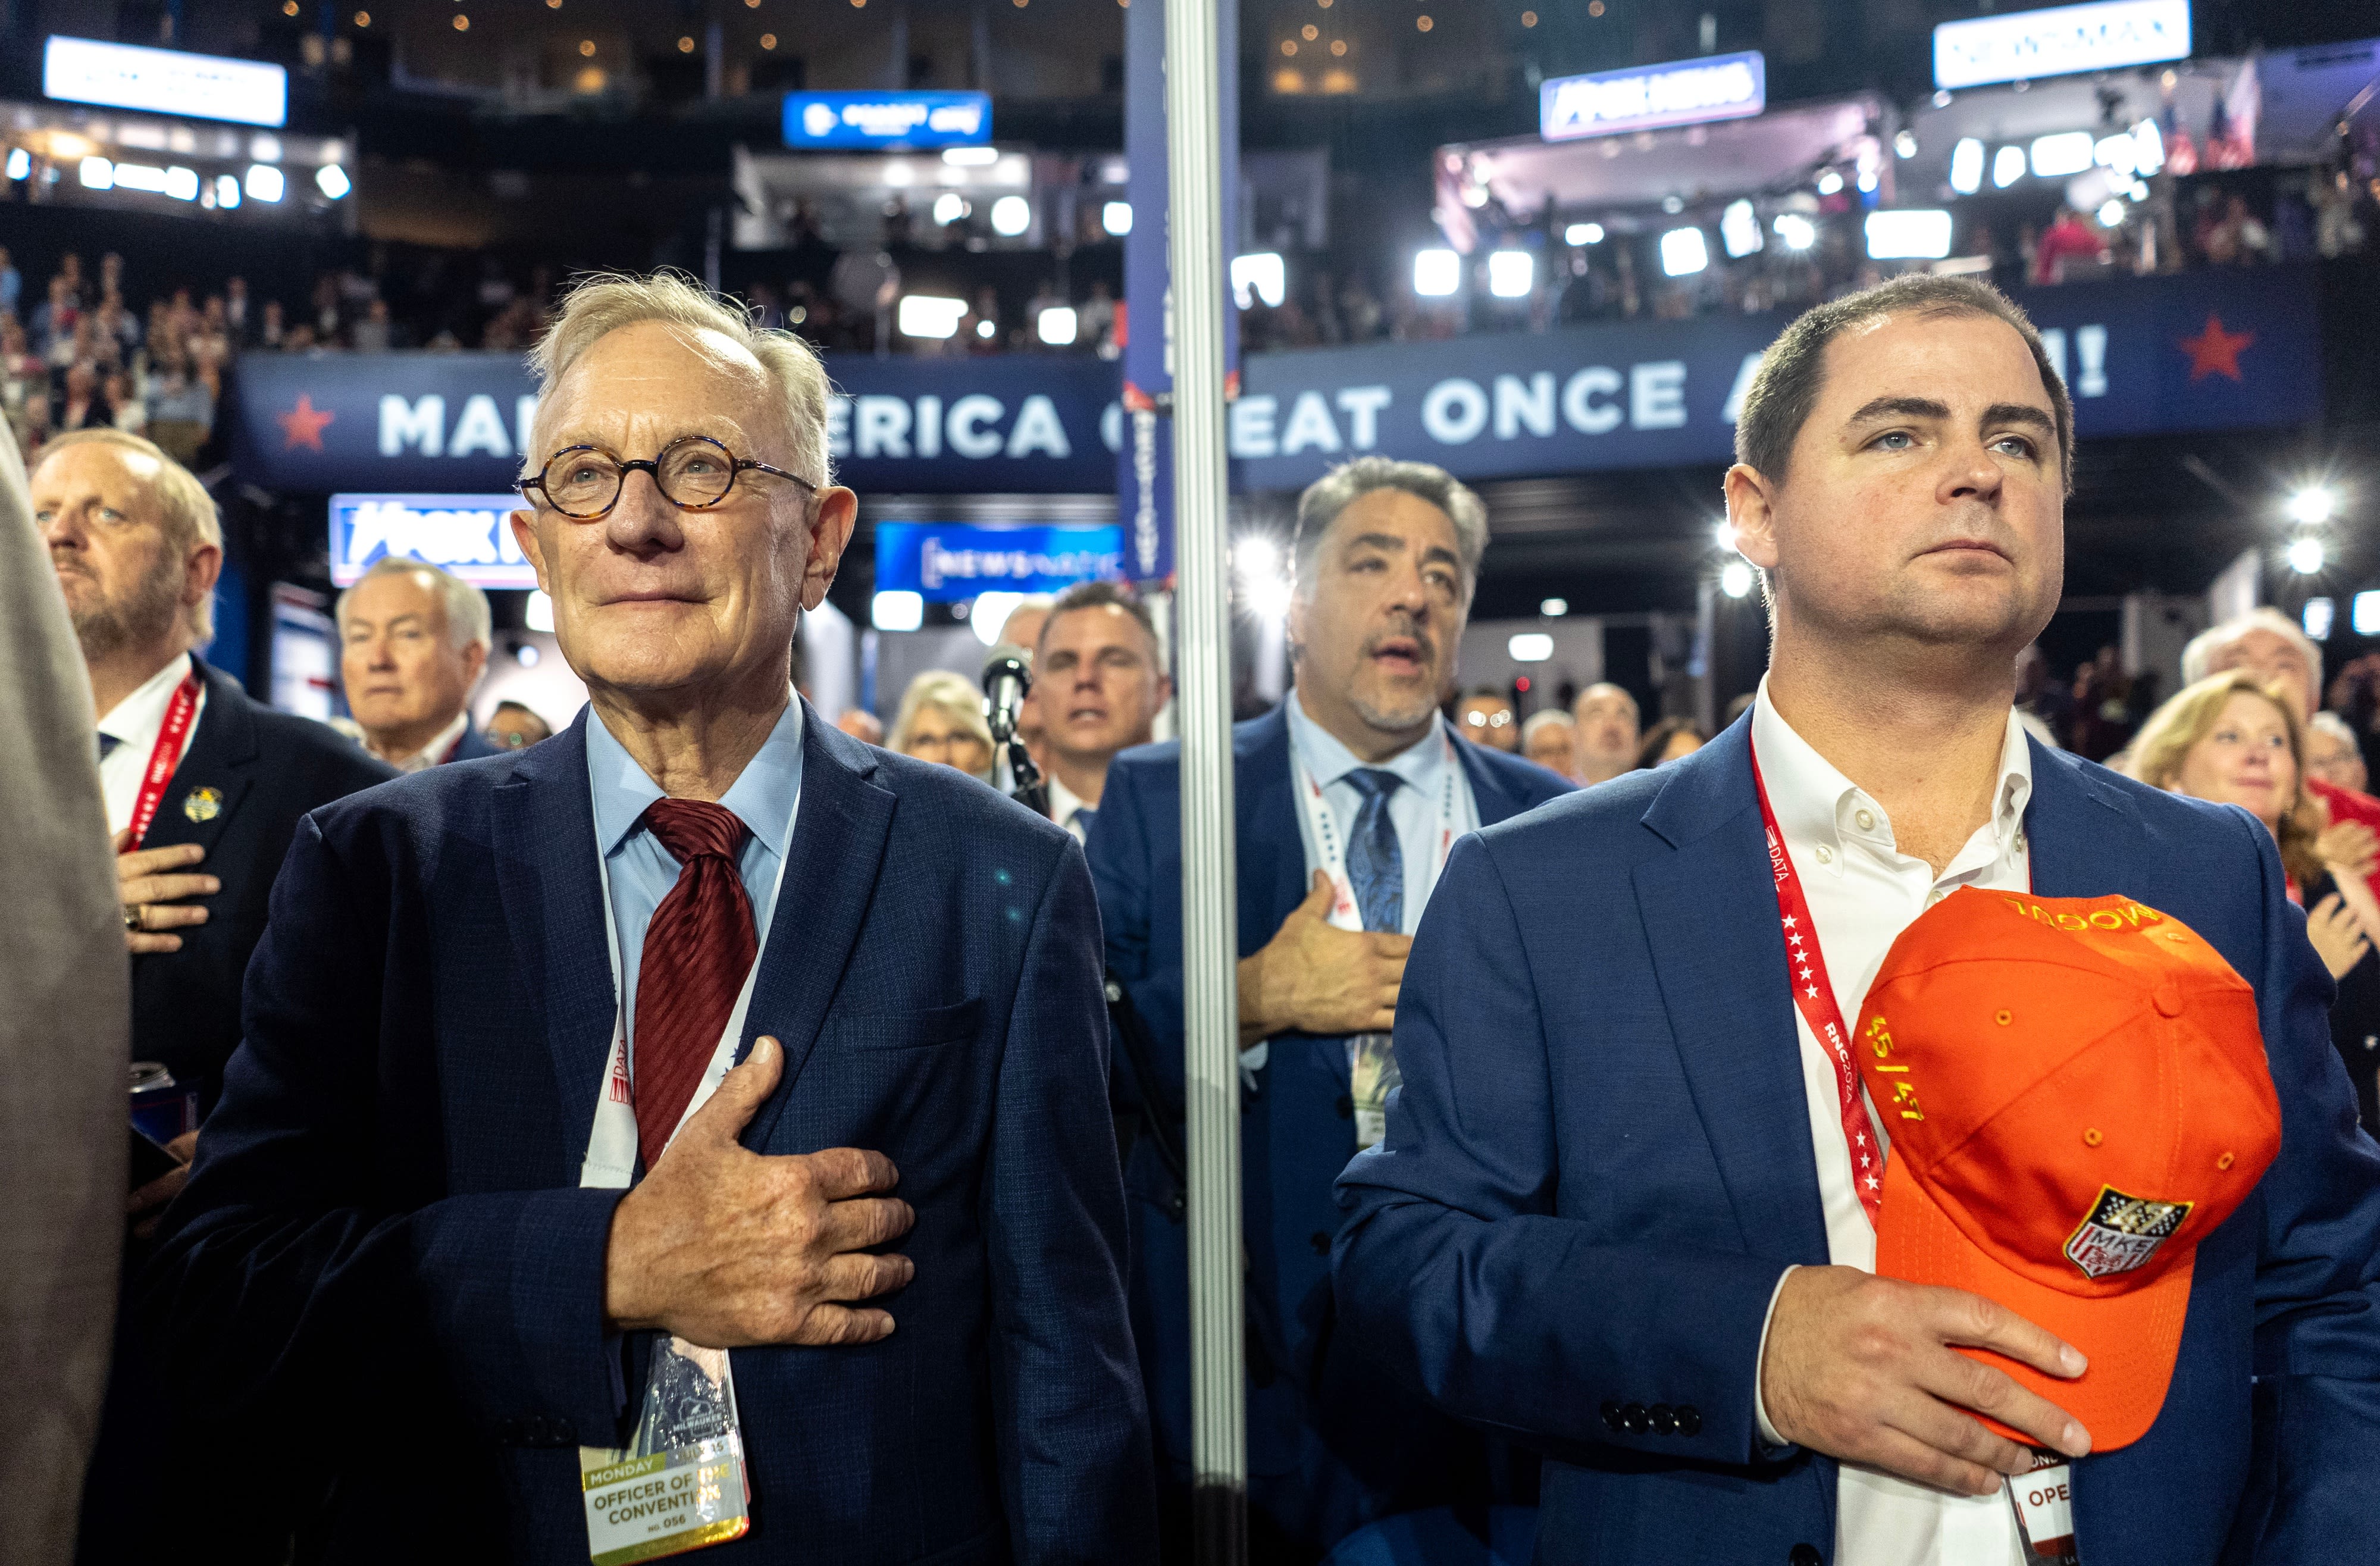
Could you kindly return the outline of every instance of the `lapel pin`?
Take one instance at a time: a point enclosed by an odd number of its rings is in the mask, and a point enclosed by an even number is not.
[[[192,789],[186,796],[183,805],[184,814],[191,822],[201,823],[212,820],[220,815],[223,807],[223,795],[219,790],[212,786],[202,786]]]

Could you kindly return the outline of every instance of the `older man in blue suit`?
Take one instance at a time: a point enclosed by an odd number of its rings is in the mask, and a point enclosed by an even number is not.
[[[337,1471],[326,1511],[304,1530],[327,1560],[585,1562],[712,1546],[731,1559],[791,1562],[1117,1562],[1156,1556],[1148,1436],[1125,1310],[1122,1184],[1109,1129],[1098,915],[1080,852],[1064,832],[956,773],[871,751],[818,720],[786,679],[796,616],[821,601],[854,526],[855,497],[826,480],[826,378],[810,350],[680,279],[597,279],[572,295],[537,356],[545,386],[516,533],[555,602],[561,646],[590,690],[590,714],[534,749],[427,771],[305,821],[247,987],[246,1033],[154,1278],[193,1395]]]
[[[1251,1372],[1248,1422],[1251,1531],[1258,1560],[1307,1560],[1376,1517],[1511,1494],[1489,1471],[1499,1452],[1334,1354],[1327,1258],[1339,1221],[1330,1184],[1356,1148],[1375,1140],[1396,1069],[1388,1038],[1410,935],[1456,836],[1566,793],[1568,783],[1536,766],[1460,739],[1440,716],[1486,538],[1485,508],[1474,493],[1434,467],[1366,456],[1335,470],[1305,492],[1299,511],[1290,623],[1295,686],[1277,710],[1234,732],[1244,1103],[1243,1153]],[[1152,1034],[1155,1083],[1118,1079],[1169,1126],[1180,1113],[1184,1038],[1179,747],[1165,744],[1123,753],[1113,762],[1087,846],[1106,930],[1110,963]],[[1181,1499],[1190,1480],[1187,1268],[1180,1170],[1167,1167],[1161,1134],[1136,1142],[1128,1176],[1134,1236],[1134,1312],[1171,1497]]]
[[[2003,1479],[2034,1462],[1977,1413],[2070,1463],[2074,1545],[2090,1566],[2380,1559],[2380,1152],[2362,1133],[2324,1018],[2332,989],[2306,941],[2270,835],[2247,814],[2172,798],[2030,742],[2012,712],[2015,661],[2058,603],[2072,410],[2031,323],[1998,294],[1969,280],[1911,276],[1811,310],[1771,347],[1746,398],[1726,492],[1742,552],[1767,573],[1773,662],[1753,710],[1695,756],[1484,832],[1458,848],[1415,945],[1396,1032],[1403,1084],[1384,1146],[1348,1167],[1335,1278],[1348,1344],[1443,1409],[1548,1452],[1538,1560],[1551,1563],[1772,1562],[1794,1566],[2012,1566],[2032,1560]],[[2168,1395],[2143,1437],[2097,1452],[2082,1421],[1965,1349],[1990,1349],[2064,1386],[2091,1368],[2073,1346],[1981,1295],[1879,1277],[1868,1182],[1879,1125],[1816,1033],[1855,1011],[1900,929],[1961,886],[2054,895],[2123,893],[2188,923],[2253,986],[2283,1131],[2280,1153],[2240,1208],[2198,1238],[2187,1314]]]

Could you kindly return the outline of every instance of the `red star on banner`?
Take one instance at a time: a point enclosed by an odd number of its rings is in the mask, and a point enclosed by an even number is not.
[[[2200,336],[2177,340],[2179,345],[2192,358],[2191,380],[2193,383],[2211,374],[2220,374],[2239,382],[2242,379],[2238,363],[2239,354],[2256,340],[2253,333],[2227,333],[2218,316],[2211,313]]]
[[[310,395],[301,394],[291,411],[274,417],[285,431],[285,450],[293,450],[302,445],[318,452],[323,451],[322,431],[335,419],[335,414],[329,410],[317,410],[312,407]]]

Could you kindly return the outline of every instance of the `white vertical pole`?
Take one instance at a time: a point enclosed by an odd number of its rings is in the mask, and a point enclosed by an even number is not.
[[[1218,0],[1165,0],[1170,255],[1175,367],[1173,380],[1175,558],[1178,586],[1186,1103],[1196,1560],[1203,1566],[1233,1566],[1245,1557],[1244,1309],[1240,1176],[1234,829],[1227,555],[1221,155],[1220,71],[1237,63],[1220,59]]]

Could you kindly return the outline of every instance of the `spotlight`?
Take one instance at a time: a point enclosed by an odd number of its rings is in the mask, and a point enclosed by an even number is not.
[[[353,188],[349,177],[338,164],[331,164],[319,168],[315,176],[318,187],[325,197],[333,200],[343,199]]]
[[[114,188],[115,181],[114,164],[106,158],[89,155],[81,160],[79,166],[79,180],[85,188],[103,190]]]
[[[2380,591],[2362,591],[2355,594],[2350,602],[2350,622],[2355,634],[2363,637],[2380,636]]]
[[[1873,260],[1919,259],[1941,259],[1949,255],[1952,235],[1952,215],[1946,210],[1892,210],[1869,212],[1864,222],[1868,252]]]
[[[1508,653],[1512,662],[1527,663],[1547,662],[1554,655],[1554,639],[1550,634],[1539,632],[1514,633],[1508,641]]]
[[[1280,547],[1274,540],[1263,534],[1245,534],[1233,542],[1231,552],[1231,561],[1235,574],[1245,586],[1272,579],[1279,576],[1282,567]]]
[[[980,641],[987,647],[997,644],[1008,619],[1023,602],[1026,595],[1011,591],[990,591],[978,595],[966,609],[966,617]]]
[[[871,601],[871,625],[879,631],[914,631],[919,629],[923,621],[923,598],[918,592],[905,590],[892,590],[875,593]]]
[[[2159,127],[2154,119],[2144,118],[2134,126],[2131,134],[2135,146],[2134,158],[2135,173],[2143,176],[2154,175],[2161,169],[2165,161],[2165,150]]]
[[[1736,259],[1759,251],[1764,246],[1762,228],[1752,202],[1747,199],[1740,199],[1727,205],[1722,213],[1720,226],[1722,243],[1730,259]]]
[[[1840,193],[1843,185],[1843,180],[1840,172],[1829,167],[1819,174],[1815,183],[1816,191],[1823,196]]]
[[[1269,307],[1280,307],[1285,300],[1285,262],[1278,252],[1255,252],[1232,258],[1229,269],[1229,282],[1238,308],[1249,309],[1257,298]]]
[[[1569,606],[1565,599],[1555,597],[1543,600],[1540,606],[1540,613],[1543,617],[1556,618],[1567,616]]]
[[[1742,599],[1749,593],[1754,584],[1754,573],[1749,564],[1739,559],[1728,562],[1721,569],[1718,584],[1722,592],[1730,599]]]
[[[1730,520],[1723,517],[1713,525],[1714,543],[1718,550],[1731,553],[1738,550],[1738,535]]]
[[[247,170],[244,186],[247,197],[270,203],[281,200],[285,195],[285,183],[283,172],[278,168],[266,164],[254,164]]]
[[[993,202],[990,212],[990,222],[995,232],[1002,237],[1014,237],[1026,234],[1032,225],[1033,215],[1031,204],[1026,198],[1012,195],[1002,197]]]
[[[1500,298],[1525,298],[1531,292],[1534,281],[1534,258],[1528,251],[1517,249],[1501,249],[1491,253],[1487,263],[1490,293]]]
[[[2095,215],[2101,226],[2111,230],[2119,227],[2125,219],[2126,206],[2122,200],[2111,198],[2097,208]]]
[[[2287,512],[2291,520],[2304,527],[2319,527],[2328,522],[2338,512],[2338,495],[2326,485],[2312,485],[2291,493],[2286,504]]]
[[[1665,274],[1674,277],[1694,274],[1703,271],[1708,265],[1708,248],[1702,231],[1696,227],[1684,227],[1665,232],[1659,239],[1659,250]]]
[[[1970,137],[1961,139],[1955,143],[1950,163],[1949,182],[1953,190],[1960,194],[1974,194],[1980,188],[1984,177],[1985,162],[1985,148],[1982,140]]]
[[[241,191],[238,179],[228,174],[215,176],[214,183],[215,202],[219,209],[228,210],[238,207],[241,200]]]
[[[1781,244],[1791,250],[1806,250],[1815,244],[1816,234],[1815,225],[1805,216],[1796,213],[1782,213],[1774,218],[1772,226]]]
[[[2310,576],[2320,572],[2325,564],[2325,551],[2322,540],[2314,536],[2300,536],[2289,544],[2286,556],[2289,565],[2297,574]]]
[[[1122,237],[1130,234],[1133,224],[1133,210],[1129,201],[1112,200],[1102,204],[1101,220],[1103,230],[1111,236]]]
[[[2324,596],[2308,599],[2302,608],[2301,616],[2302,626],[2309,638],[2317,641],[2327,641],[2333,627],[2336,611],[2334,599]]]
[[[551,633],[555,629],[554,605],[551,596],[542,589],[530,591],[524,608],[524,626],[530,631]]]
[[[2072,131],[2038,137],[2030,145],[2030,167],[2037,177],[2057,178],[2078,174],[2093,166],[2095,143],[2088,131]]]
[[[6,168],[6,176],[12,181],[19,181],[29,177],[30,171],[30,159],[27,150],[21,147],[11,149],[7,155]]]
[[[965,198],[954,191],[945,191],[936,197],[930,210],[932,219],[938,225],[946,226],[965,219],[971,212],[971,207]]]
[[[1569,225],[1564,231],[1564,243],[1573,246],[1590,246],[1601,241],[1606,234],[1601,225],[1589,222]]]
[[[1904,160],[1913,158],[1918,151],[1918,142],[1912,131],[1904,128],[1896,134],[1893,146],[1897,156]]]
[[[1992,165],[1992,181],[1996,188],[2007,188],[2024,175],[2026,164],[2025,153],[2022,148],[2013,145],[2000,147],[1995,155]]]
[[[961,320],[967,312],[966,303],[960,298],[920,295],[905,295],[899,299],[895,322],[902,334],[920,338],[947,339],[954,334]]]
[[[1452,297],[1459,290],[1462,272],[1461,258],[1455,251],[1446,249],[1427,249],[1417,252],[1414,259],[1413,291],[1417,296],[1434,297]]]
[[[1049,307],[1040,311],[1037,319],[1037,334],[1043,344],[1054,346],[1070,346],[1076,341],[1078,329],[1077,312],[1073,307]]]
[[[989,166],[997,163],[1001,155],[997,148],[986,146],[947,148],[942,154],[942,161],[947,164],[954,166]]]

